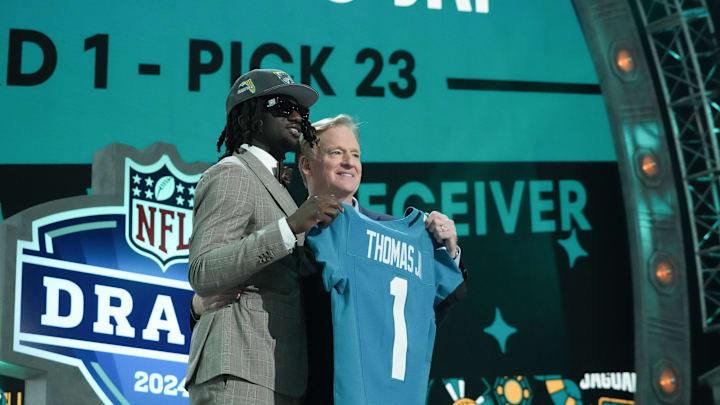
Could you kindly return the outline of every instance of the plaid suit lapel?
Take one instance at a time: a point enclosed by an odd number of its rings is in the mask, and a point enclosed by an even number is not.
[[[287,217],[296,211],[297,206],[287,190],[277,180],[263,164],[256,157],[249,153],[243,151],[234,155],[247,164],[250,169],[258,178],[263,185],[268,191],[275,201],[285,214]]]

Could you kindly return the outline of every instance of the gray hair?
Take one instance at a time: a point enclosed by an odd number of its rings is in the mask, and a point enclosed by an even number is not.
[[[325,118],[313,123],[316,133],[321,133],[328,129],[332,128],[339,125],[343,125],[347,127],[352,130],[356,137],[358,136],[358,126],[350,116],[346,114],[340,114],[335,117]]]

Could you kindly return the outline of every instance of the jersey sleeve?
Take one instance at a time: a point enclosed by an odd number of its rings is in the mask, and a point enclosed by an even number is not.
[[[317,225],[308,232],[306,240],[312,249],[317,262],[324,266],[322,276],[325,289],[330,292],[334,287],[340,294],[344,293],[347,277],[339,252],[343,249],[346,243],[346,234],[348,218],[346,214],[340,213],[329,227],[322,229]]]
[[[438,307],[457,287],[463,283],[464,279],[461,270],[446,250],[440,249],[435,249],[434,254],[435,264],[434,268],[435,274],[435,284],[436,288],[435,293],[434,307]]]

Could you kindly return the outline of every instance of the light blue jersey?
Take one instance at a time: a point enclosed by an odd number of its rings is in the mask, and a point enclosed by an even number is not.
[[[345,209],[328,228],[321,230],[316,227],[308,235],[307,242],[315,252],[317,261],[324,264],[323,279],[325,287],[331,294],[334,342],[334,400],[336,404],[348,405],[401,404],[423,404],[425,401],[436,328],[434,308],[463,282],[461,271],[445,250],[435,250],[431,237],[424,226],[424,212],[409,207],[405,218],[393,221],[373,221],[355,211],[352,207],[345,205]]]

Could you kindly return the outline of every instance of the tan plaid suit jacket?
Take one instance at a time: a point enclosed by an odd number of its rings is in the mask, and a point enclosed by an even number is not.
[[[200,384],[223,374],[230,374],[288,396],[299,397],[304,393],[307,375],[306,329],[300,294],[297,259],[284,246],[277,220],[293,213],[298,208],[289,194],[255,156],[243,150],[211,167],[203,175],[195,191],[193,231],[190,244],[189,282],[200,296],[213,295],[233,287],[242,286],[244,290],[239,300],[228,306],[204,313],[193,330],[187,374],[187,385]],[[302,234],[297,241],[302,244]]]

